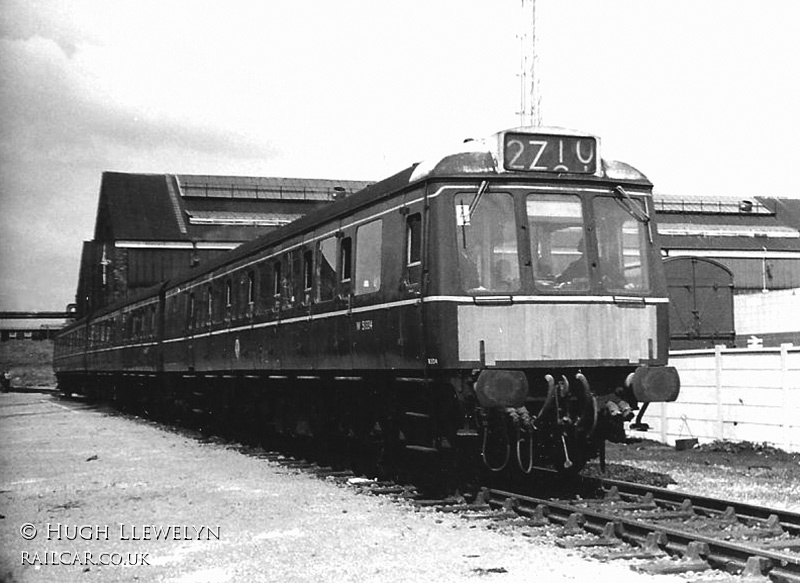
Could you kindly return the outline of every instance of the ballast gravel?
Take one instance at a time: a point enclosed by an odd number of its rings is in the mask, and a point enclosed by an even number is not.
[[[488,581],[493,583],[581,581],[654,582],[688,581],[697,577],[642,575],[630,570],[630,563],[602,563],[554,545],[545,530],[524,537],[519,529],[492,528],[490,521],[469,520],[431,510],[422,510],[240,453],[233,447],[200,441],[150,422],[119,416],[45,394],[0,393],[0,580],[27,582],[159,581],[164,582],[368,582],[383,583]]]

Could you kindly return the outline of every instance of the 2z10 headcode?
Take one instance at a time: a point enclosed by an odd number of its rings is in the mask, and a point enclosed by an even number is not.
[[[519,133],[508,133],[504,135],[503,156],[505,169],[511,171],[595,174],[597,167],[597,141],[594,137],[582,136],[546,135]]]

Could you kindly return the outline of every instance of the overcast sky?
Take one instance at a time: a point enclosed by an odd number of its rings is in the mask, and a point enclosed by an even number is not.
[[[518,125],[520,0],[314,0],[300,1],[51,0],[0,0],[0,310],[60,310],[74,300],[82,241],[92,239],[102,171],[367,179],[379,179],[405,167],[442,145]],[[795,0],[537,0],[538,59],[544,124],[585,130],[601,136],[604,157],[626,160],[648,175],[659,191],[680,194],[800,196],[800,34],[800,3]]]

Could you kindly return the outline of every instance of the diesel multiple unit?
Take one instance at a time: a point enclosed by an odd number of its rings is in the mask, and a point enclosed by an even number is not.
[[[528,473],[536,463],[574,471],[602,451],[604,440],[618,436],[638,403],[675,400],[679,389],[678,373],[667,365],[669,316],[666,283],[653,219],[652,186],[645,176],[627,164],[601,159],[599,139],[589,134],[558,129],[521,127],[466,142],[438,157],[415,165],[231,251],[213,262],[93,313],[64,329],[56,339],[55,369],[62,391],[106,396],[156,412],[204,411],[232,426],[293,436],[352,440],[377,446],[386,460],[423,458],[448,468],[481,461],[494,471],[515,468]]]

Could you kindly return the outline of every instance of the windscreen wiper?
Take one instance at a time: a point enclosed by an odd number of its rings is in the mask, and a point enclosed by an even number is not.
[[[616,200],[625,211],[636,220],[646,225],[647,227],[649,243],[653,242],[651,226],[651,217],[647,210],[645,201],[644,208],[635,201],[632,198],[622,186],[617,185],[614,190],[619,196]]]
[[[481,183],[472,201],[469,206],[467,215],[470,219],[478,205],[482,197],[488,189],[488,180],[481,181]]]
[[[480,185],[473,199],[466,210],[465,216],[461,218],[462,238],[463,247],[466,249],[467,245],[466,240],[466,227],[470,222],[471,218],[477,207],[482,197],[488,191],[488,180],[483,180]]]

